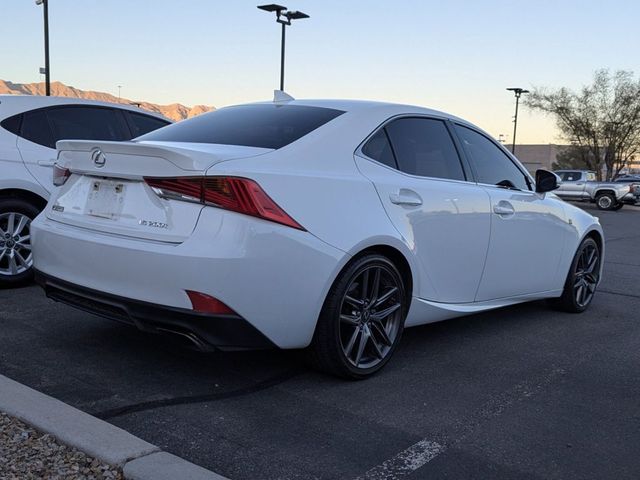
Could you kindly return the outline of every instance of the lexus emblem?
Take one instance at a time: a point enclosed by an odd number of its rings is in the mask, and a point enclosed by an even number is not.
[[[106,162],[106,158],[104,154],[101,150],[101,149],[98,148],[92,151],[91,158],[94,164],[97,168],[103,168]]]

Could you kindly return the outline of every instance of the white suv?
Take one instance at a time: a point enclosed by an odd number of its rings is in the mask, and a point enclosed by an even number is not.
[[[62,97],[0,95],[0,286],[14,285],[31,279],[32,261],[30,238],[30,222],[45,206],[53,187],[52,172],[56,157],[55,145],[58,140],[71,139],[126,141],[172,123],[167,119],[132,106]]]

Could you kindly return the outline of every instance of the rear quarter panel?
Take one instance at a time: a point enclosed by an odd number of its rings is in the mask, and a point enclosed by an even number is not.
[[[259,157],[226,161],[216,164],[208,170],[207,175],[232,175],[249,177],[256,180],[270,197],[307,230],[321,240],[345,253],[345,259],[337,268],[336,274],[352,256],[371,246],[388,245],[400,251],[408,261],[413,271],[417,271],[409,248],[389,220],[373,184],[357,170],[353,154],[358,146],[387,116],[385,112],[369,116],[357,122],[351,121],[346,114],[327,125],[290,145]],[[414,293],[417,287],[418,279],[414,277]]]

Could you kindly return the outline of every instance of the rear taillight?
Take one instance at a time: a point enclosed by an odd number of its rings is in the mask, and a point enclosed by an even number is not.
[[[236,177],[209,176],[211,177],[201,177],[155,178],[145,177],[145,181],[159,195],[166,198],[199,203],[245,214],[282,224],[297,229],[304,230],[304,228],[299,224],[274,202],[254,180]]]
[[[54,163],[53,172],[53,186],[62,186],[67,180],[71,174],[70,170],[62,167]]]

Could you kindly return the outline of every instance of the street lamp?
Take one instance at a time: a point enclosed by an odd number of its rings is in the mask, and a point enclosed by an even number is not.
[[[514,129],[512,141],[512,154],[515,154],[516,132],[517,128],[518,110],[520,95],[529,93],[529,91],[518,87],[514,87],[506,89],[509,91],[513,91],[515,95],[516,101],[515,113],[514,118]]]
[[[292,20],[309,18],[309,15],[299,11],[291,11],[287,10],[287,7],[275,4],[260,5],[256,8],[269,12],[276,12],[276,21],[282,25],[281,46],[281,61],[280,84],[280,91],[284,91],[284,70],[285,48],[285,32],[286,26],[290,26]]]
[[[50,85],[50,72],[49,49],[49,42],[48,7],[48,0],[35,0],[36,5],[43,5],[44,19],[44,36],[45,58],[45,65],[44,69],[45,79],[45,92],[46,96],[50,96],[51,92]],[[42,74],[43,70],[41,67],[40,71]]]

